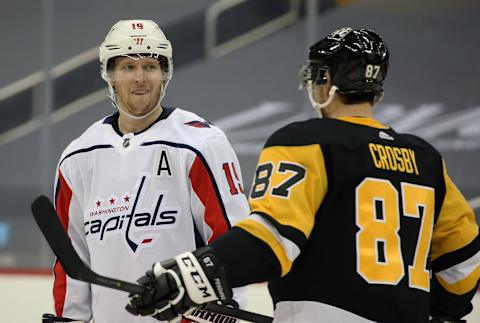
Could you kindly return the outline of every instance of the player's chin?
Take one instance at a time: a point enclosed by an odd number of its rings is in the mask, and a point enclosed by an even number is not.
[[[135,102],[132,102],[131,109],[130,109],[132,114],[136,116],[146,115],[145,114],[151,111],[155,108],[155,103],[150,100],[135,100]]]

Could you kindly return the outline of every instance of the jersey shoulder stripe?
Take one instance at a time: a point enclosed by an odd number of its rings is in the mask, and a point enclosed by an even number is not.
[[[169,117],[161,122],[158,122],[149,128],[149,141],[165,140],[168,141],[176,141],[180,138],[182,138],[182,142],[199,150],[203,150],[217,138],[221,138],[222,141],[228,141],[223,131],[219,128],[210,123],[203,118],[192,112],[177,108],[176,108]],[[197,126],[199,125],[209,125],[207,126]]]
[[[77,150],[69,153],[61,159],[60,163],[58,164],[60,165],[67,159],[75,155],[92,151],[100,149],[104,149],[113,148],[113,146],[108,144],[106,145],[97,145]]]
[[[107,148],[104,146],[111,146],[111,142],[106,141],[101,134],[106,127],[110,127],[110,125],[104,123],[105,118],[94,123],[89,127],[79,136],[70,143],[64,150],[60,158],[60,163],[64,160],[78,153],[91,151],[97,149],[92,147]]]

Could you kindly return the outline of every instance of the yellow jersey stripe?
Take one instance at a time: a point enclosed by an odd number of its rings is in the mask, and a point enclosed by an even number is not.
[[[473,211],[463,196],[447,174],[445,163],[443,161],[443,169],[446,189],[445,196],[440,212],[439,216],[434,228],[431,250],[431,255],[432,261],[443,255],[462,248],[472,242],[478,236],[478,228]]]
[[[282,277],[287,274],[290,270],[292,265],[292,261],[288,257],[286,252],[283,246],[275,237],[268,228],[264,227],[261,223],[251,219],[247,218],[234,225],[245,230],[257,238],[265,242],[272,250],[276,256],[281,266],[281,275]]]

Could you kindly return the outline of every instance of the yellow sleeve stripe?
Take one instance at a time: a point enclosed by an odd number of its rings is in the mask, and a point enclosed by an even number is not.
[[[445,196],[437,222],[435,223],[431,249],[431,258],[434,260],[445,254],[458,250],[472,242],[477,236],[479,231],[473,211],[463,196],[447,174],[445,163],[443,165],[444,178],[446,189]]]
[[[250,219],[260,223],[259,224],[263,226],[270,231],[270,232],[274,237],[282,246],[286,253],[286,254],[291,263],[299,256],[300,252],[300,248],[295,241],[285,236],[285,232],[280,233],[280,232],[274,225],[264,218],[264,216],[259,214],[254,213],[249,216],[249,220]],[[303,241],[297,241],[301,243]]]
[[[276,256],[281,266],[281,275],[282,277],[287,274],[290,270],[292,266],[292,262],[287,255],[287,253],[284,247],[275,237],[270,230],[259,222],[253,219],[247,218],[234,225],[245,230],[257,238],[265,242],[272,250]]]
[[[470,291],[475,288],[480,276],[480,266],[477,264],[476,268],[466,277],[453,283],[449,283],[445,278],[447,276],[442,275],[443,271],[436,274],[438,280],[443,287],[449,292],[458,295],[462,295]]]

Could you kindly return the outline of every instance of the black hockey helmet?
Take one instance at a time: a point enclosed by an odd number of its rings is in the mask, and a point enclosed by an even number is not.
[[[311,46],[309,52],[309,63],[303,70],[301,77],[304,85],[309,81],[315,84],[324,84],[326,81],[325,73],[329,70],[331,78],[331,83],[338,87],[338,92],[344,94],[362,95],[367,94],[374,94],[374,102],[383,96],[383,85],[388,68],[389,62],[389,52],[381,37],[374,32],[366,29],[355,29],[344,27],[335,31],[325,38]]]

